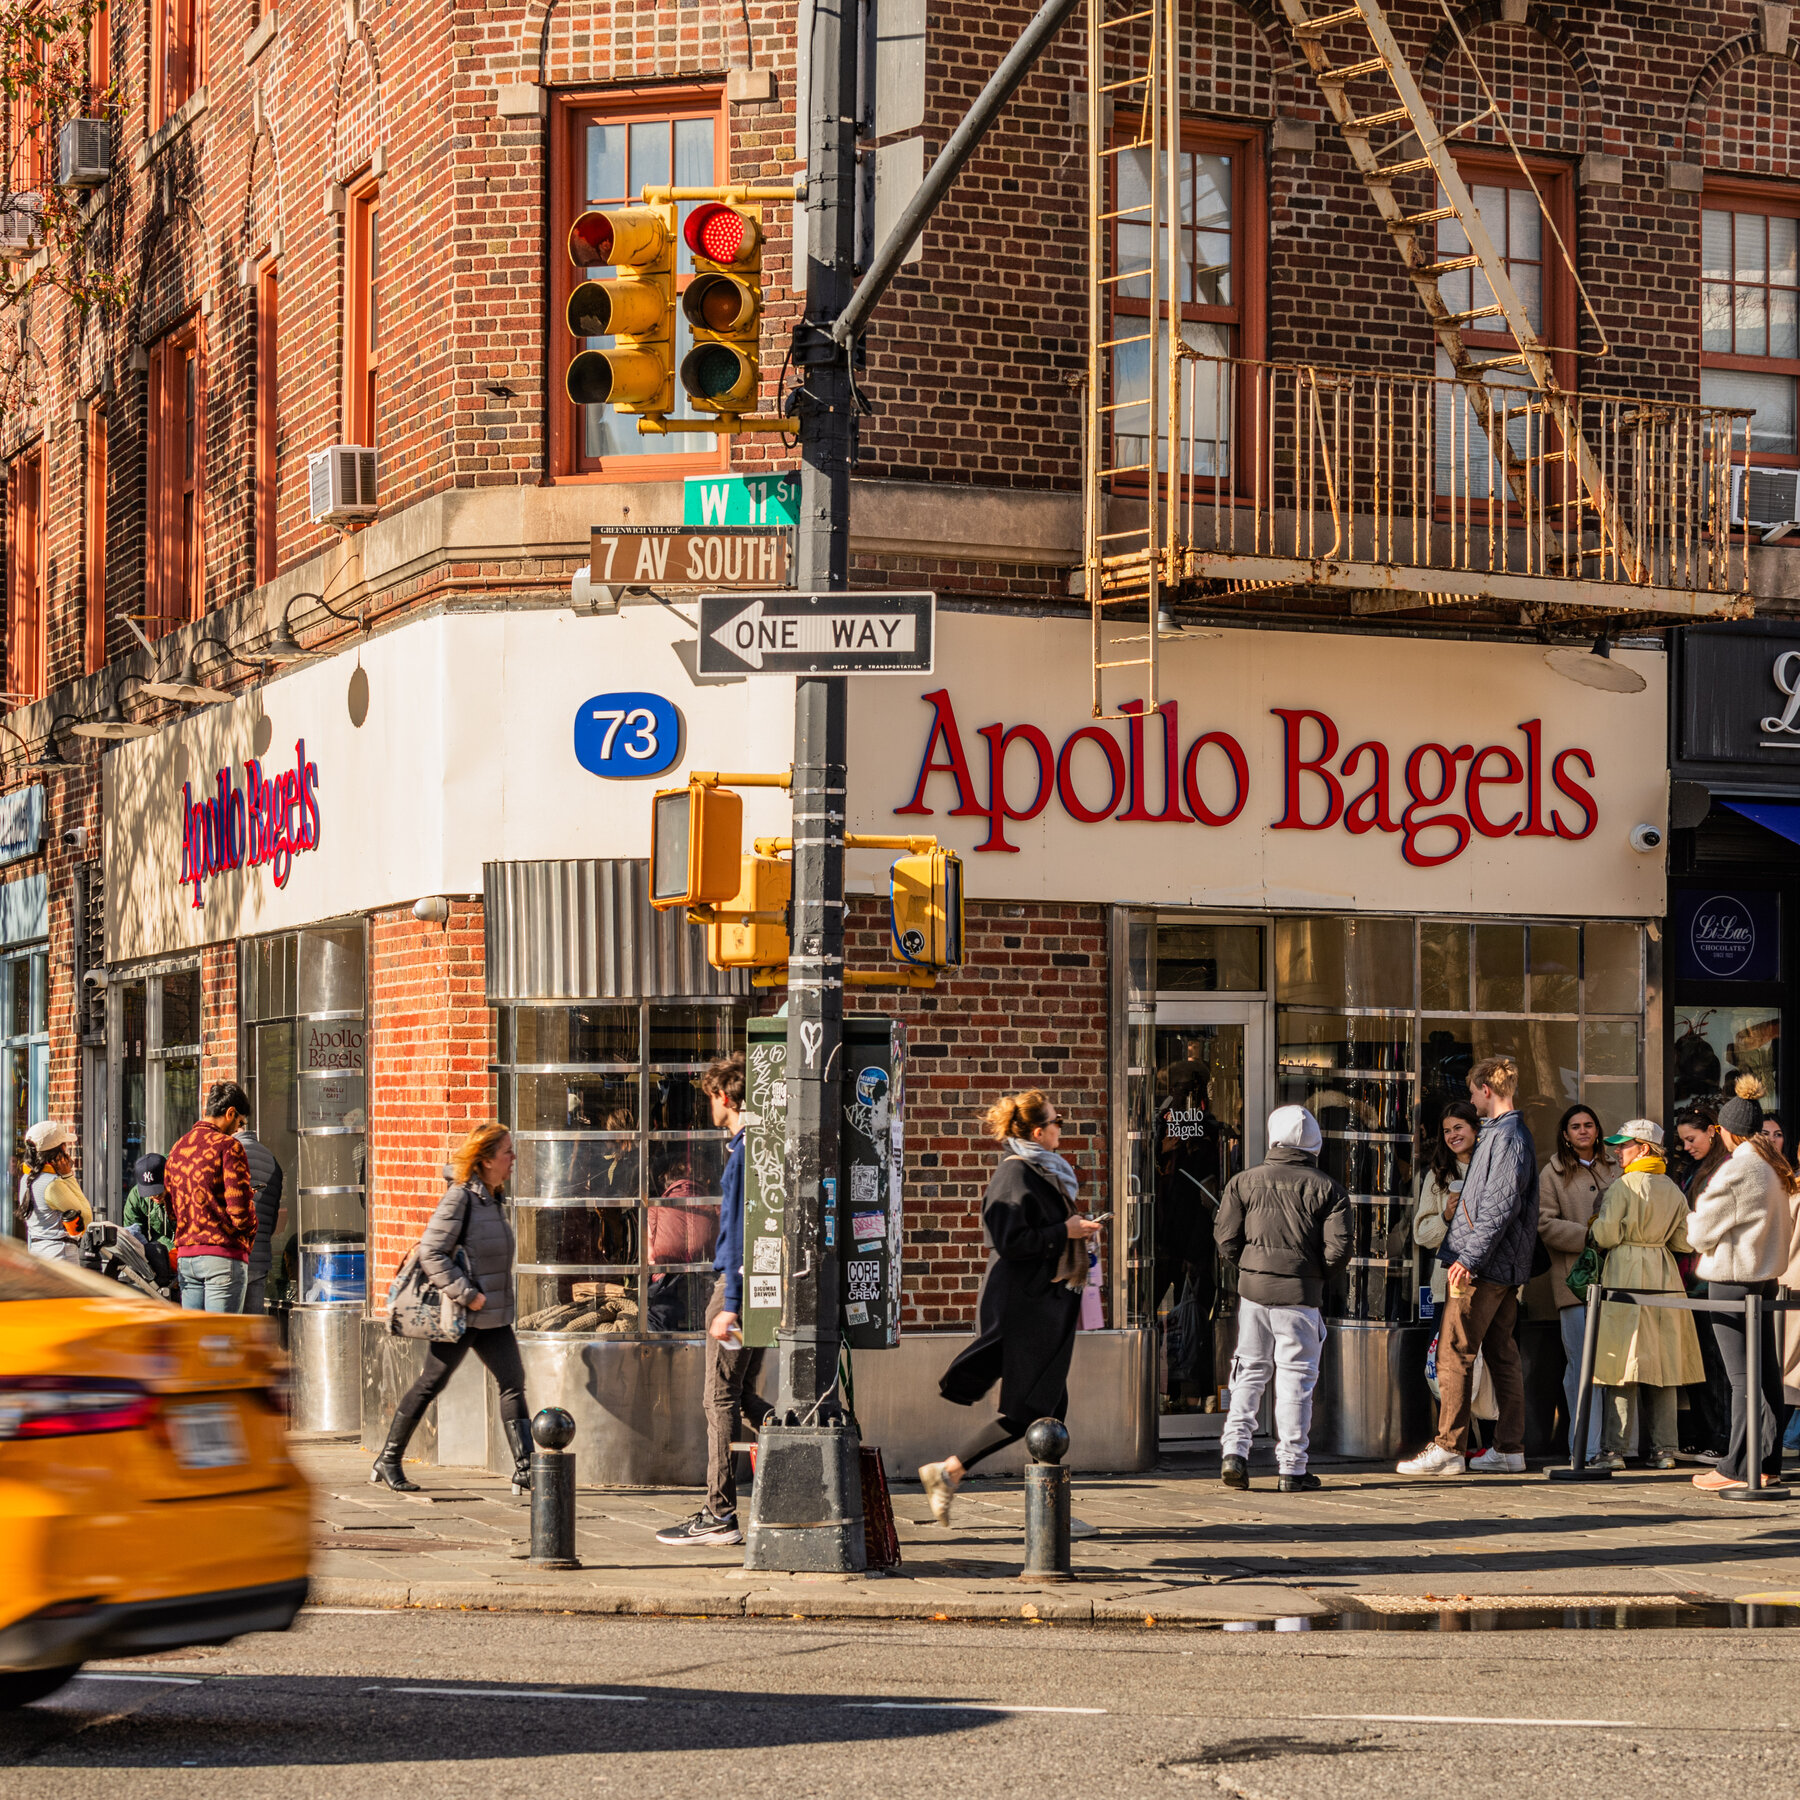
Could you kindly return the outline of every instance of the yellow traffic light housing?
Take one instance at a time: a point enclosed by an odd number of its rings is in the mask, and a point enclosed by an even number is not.
[[[936,968],[960,965],[964,959],[964,904],[961,860],[955,852],[939,848],[902,856],[891,867],[891,921],[895,954],[905,963]]]
[[[768,968],[786,965],[790,955],[790,940],[785,918],[792,894],[792,862],[776,857],[745,854],[741,859],[741,878],[738,893],[718,907],[713,923],[708,926],[708,961],[716,968]]]
[[[673,411],[676,206],[670,204],[586,211],[571,226],[567,248],[572,263],[585,275],[591,267],[611,265],[620,271],[616,278],[582,280],[571,294],[566,313],[569,332],[578,339],[609,336],[616,339],[614,348],[582,348],[568,367],[565,387],[576,404],[612,404],[619,412],[663,415]]]
[[[742,884],[741,856],[743,809],[742,796],[725,788],[692,782],[684,787],[658,791],[653,798],[651,865],[651,904],[660,911],[680,907],[715,906],[735,898]]]
[[[683,228],[684,241],[694,257],[695,273],[681,297],[682,312],[692,330],[695,345],[682,360],[680,378],[696,409],[719,414],[738,414],[755,409],[760,382],[759,345],[761,310],[761,208],[712,200],[694,207]]]

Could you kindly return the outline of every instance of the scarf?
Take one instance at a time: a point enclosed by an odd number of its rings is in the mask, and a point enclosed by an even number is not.
[[[1663,1175],[1666,1171],[1666,1163],[1663,1158],[1654,1155],[1636,1158],[1626,1165],[1624,1173],[1647,1172]]]
[[[1027,1138],[1010,1138],[1005,1141],[1003,1153],[1026,1161],[1057,1188],[1073,1211],[1078,1194],[1078,1178],[1073,1168],[1064,1157]],[[1079,1293],[1088,1283],[1088,1248],[1085,1240],[1069,1238],[1059,1262],[1054,1280],[1072,1292]]]

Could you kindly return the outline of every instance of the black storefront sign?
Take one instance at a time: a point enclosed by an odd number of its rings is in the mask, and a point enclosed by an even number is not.
[[[1723,631],[1689,630],[1683,634],[1678,760],[1683,763],[1729,763],[1791,767],[1800,778],[1800,636],[1741,628]]]
[[[1779,893],[1768,891],[1730,891],[1696,888],[1678,891],[1673,897],[1675,977],[1679,982],[1778,982],[1781,978]]]

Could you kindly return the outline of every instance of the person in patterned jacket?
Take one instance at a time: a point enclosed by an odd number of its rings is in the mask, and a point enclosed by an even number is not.
[[[234,1135],[249,1119],[249,1101],[242,1088],[234,1082],[220,1082],[208,1089],[205,1114],[168,1152],[164,1174],[165,1194],[175,1216],[175,1250],[184,1309],[239,1313],[244,1307],[250,1259],[257,1235],[256,1193],[242,1143]]]

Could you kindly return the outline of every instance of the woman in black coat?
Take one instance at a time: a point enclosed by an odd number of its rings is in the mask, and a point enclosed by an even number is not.
[[[1073,1169],[1058,1152],[1062,1121],[1046,1095],[1035,1090],[1004,1098],[986,1114],[987,1129],[1001,1142],[1001,1159],[983,1202],[983,1223],[991,1250],[978,1307],[979,1336],[949,1367],[939,1385],[946,1400],[970,1406],[1000,1382],[1000,1415],[980,1428],[953,1456],[921,1467],[918,1474],[938,1523],[948,1524],[952,1495],[969,1468],[1021,1438],[1036,1419],[1066,1414],[1068,1374],[1088,1265],[1087,1240],[1099,1233],[1100,1223],[1074,1212],[1078,1183]]]

